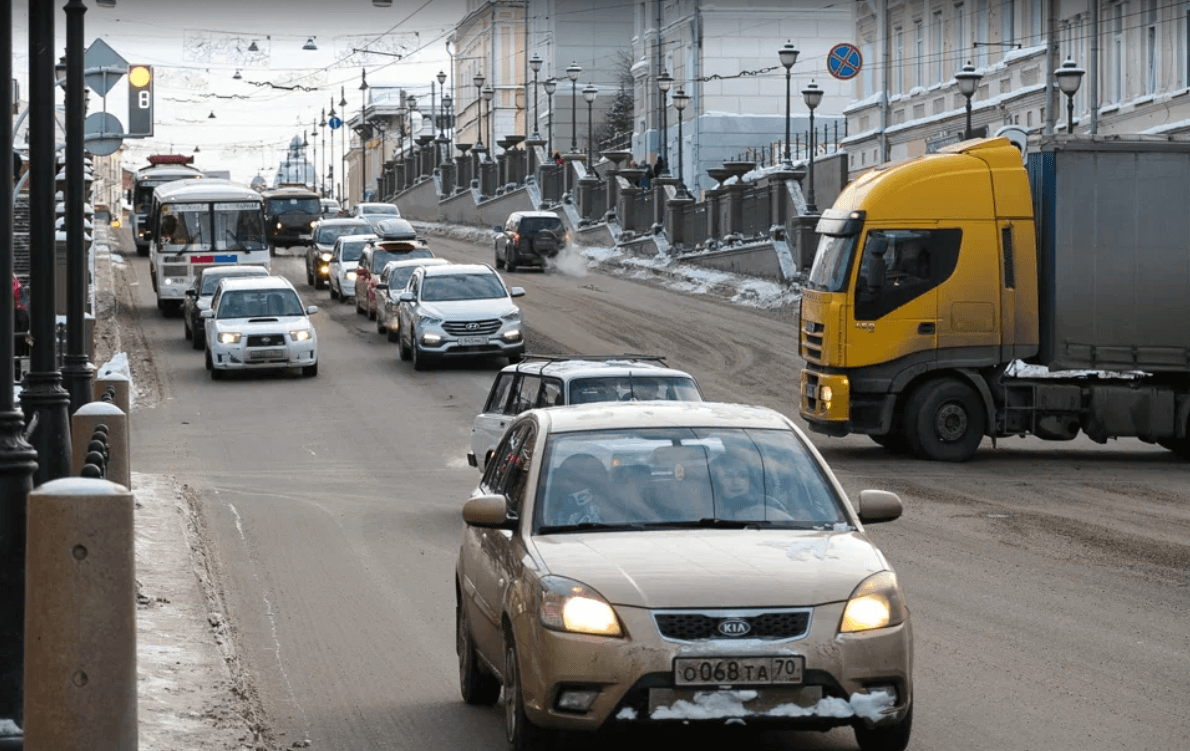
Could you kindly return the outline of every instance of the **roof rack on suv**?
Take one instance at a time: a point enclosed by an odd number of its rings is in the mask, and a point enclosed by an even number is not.
[[[607,355],[591,355],[575,354],[571,355],[555,354],[531,354],[527,353],[523,356],[523,360],[543,360],[553,362],[578,361],[584,360],[597,361],[616,361],[620,360],[639,361],[653,361],[667,367],[665,356],[634,353],[630,353]]]

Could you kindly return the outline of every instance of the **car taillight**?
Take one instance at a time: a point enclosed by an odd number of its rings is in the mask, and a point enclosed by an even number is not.
[[[513,244],[519,244],[521,237],[520,233],[516,232],[511,233],[512,237]]]

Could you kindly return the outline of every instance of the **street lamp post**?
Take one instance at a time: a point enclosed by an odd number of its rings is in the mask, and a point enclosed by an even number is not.
[[[489,85],[483,89],[482,95],[483,99],[486,104],[486,114],[489,142],[489,150],[495,144],[494,133],[494,125],[493,120],[492,103],[495,93],[494,89]],[[489,162],[492,156],[489,152]]]
[[[557,81],[552,78],[543,83],[543,87],[547,94],[548,111],[547,122],[547,155],[552,161],[554,152],[552,143],[554,114],[552,102],[552,98],[556,90],[557,85]]]
[[[668,101],[668,93],[673,85],[674,79],[667,71],[663,71],[658,77],[657,82],[661,95],[661,135],[659,147],[659,152],[661,163],[661,169],[655,177],[659,177],[669,174],[668,157],[668,125],[667,121]]]
[[[85,342],[86,255],[84,205],[86,201],[85,192],[84,158],[85,85],[84,78],[84,15],[87,9],[81,0],[70,0],[65,7],[67,17],[66,126],[66,184],[65,188],[67,277],[67,348],[62,369],[62,379],[69,394],[71,413],[91,401],[91,370]],[[9,336],[7,330],[0,335]]]
[[[684,182],[683,147],[683,137],[682,133],[683,119],[682,114],[691,96],[686,94],[683,88],[679,87],[672,95],[674,106],[677,112],[678,130],[678,178],[679,182],[678,195],[682,198],[688,198],[689,194]]]
[[[321,119],[319,123],[321,130],[321,135],[323,146],[322,153],[322,159],[320,163],[318,180],[315,181],[319,186],[319,194],[322,199],[327,197],[325,176],[326,178],[326,164],[328,144],[327,143],[326,131],[327,121],[326,110],[324,107],[321,112]]]
[[[0,611],[0,715],[23,727],[23,680],[26,561],[26,516],[27,496],[33,488],[33,475],[37,467],[38,455],[24,437],[24,415],[17,409],[13,389],[6,383],[0,390],[0,592],[4,592],[6,603]],[[13,204],[11,200],[13,167],[12,134],[12,117],[3,117],[0,123],[0,172],[5,199],[0,201],[0,279],[13,279]],[[13,297],[5,286],[0,298],[0,359],[5,379],[12,377],[15,352],[14,340],[15,314]],[[5,11],[0,13],[0,100],[12,102],[12,83],[13,37],[11,5],[4,2]],[[47,52],[53,47],[53,30],[50,26]],[[46,7],[42,13],[53,13],[52,7]]]
[[[791,93],[791,70],[797,59],[799,52],[791,41],[787,42],[778,52],[780,62],[786,71],[786,90],[785,95],[786,103],[784,149],[783,168],[790,171],[793,167],[790,146]]]
[[[441,90],[440,105],[442,106],[438,109],[434,109],[432,100],[431,116],[433,119],[431,123],[431,133],[437,125],[438,135],[435,141],[435,156],[434,160],[435,164],[441,163],[441,146],[447,141],[443,131],[442,110],[446,108],[449,98],[445,90],[445,83],[447,76],[445,72],[440,70],[436,77]],[[433,83],[432,85],[432,95],[433,93]]]
[[[970,61],[955,75],[960,93],[966,98],[965,113],[965,125],[964,140],[971,139],[973,135],[972,130],[972,107],[971,100],[982,77]]]
[[[809,164],[808,171],[808,190],[806,200],[806,214],[812,214],[819,213],[815,204],[814,175],[815,143],[816,137],[814,119],[814,112],[821,102],[824,92],[812,81],[802,92],[804,101],[810,112]]]
[[[454,113],[453,108],[454,98],[449,94],[444,93],[442,102],[443,118],[440,122],[440,132],[439,141],[445,145],[442,161],[444,164],[450,162],[453,151],[451,145],[453,134]],[[451,136],[447,136],[446,133],[448,126],[451,132]]]
[[[472,148],[472,152],[479,154],[482,159],[482,151],[484,147],[483,140],[483,110],[482,91],[485,78],[482,73],[477,73],[473,78],[473,83],[476,89],[477,125],[477,140],[475,144]]]
[[[1055,73],[1060,89],[1068,97],[1067,106],[1067,133],[1073,133],[1074,98],[1080,87],[1082,77],[1086,72],[1077,66],[1069,56]]]
[[[360,199],[361,203],[367,201],[367,137],[366,106],[366,92],[369,87],[366,81],[366,69],[361,68],[361,84],[359,88],[361,92],[361,105],[360,128],[361,150],[361,188]]]
[[[341,126],[341,158],[340,181],[339,198],[341,206],[345,198],[343,183],[347,179],[346,158],[347,154],[346,141],[346,127]],[[341,86],[341,97],[339,102],[339,106],[343,115],[344,122],[347,116],[346,113],[347,102],[345,98],[345,86]]]
[[[303,187],[307,184],[306,180],[308,172],[307,150],[309,145],[308,140],[308,134],[303,130],[303,139],[301,144],[302,152],[302,165],[301,180]]]
[[[538,75],[543,63],[542,59],[535,53],[529,62],[530,67],[533,73],[533,127],[532,134],[529,138],[530,141],[542,141],[539,132],[538,81]],[[527,126],[525,131],[528,132]]]
[[[577,80],[583,69],[575,62],[565,70],[572,83],[572,141],[570,153],[577,153]]]
[[[588,84],[583,91],[583,95],[587,104],[588,112],[588,133],[587,156],[587,168],[589,174],[594,174],[593,113],[593,103],[597,96],[597,88],[592,84]]]

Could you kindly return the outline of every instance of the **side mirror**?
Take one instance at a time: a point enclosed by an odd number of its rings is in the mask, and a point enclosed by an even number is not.
[[[389,285],[385,283],[378,282],[375,286],[376,290],[384,291],[389,289]]]
[[[499,226],[493,226],[493,232],[498,234],[502,232],[502,228]]]
[[[306,308],[307,315],[312,315],[318,313],[318,306],[312,305]]]
[[[411,303],[416,301],[416,296],[411,292],[402,292],[399,298],[399,302],[407,302]]]
[[[205,319],[212,319],[216,316],[214,310],[210,309],[207,309],[200,312],[200,318]]]
[[[470,526],[486,528],[511,529],[515,526],[515,520],[509,518],[507,513],[506,500],[503,495],[486,495],[473,498],[466,502],[462,510],[463,521]]]
[[[512,297],[521,297],[525,295],[525,290],[521,287],[515,286],[511,288],[510,295]]]
[[[891,521],[901,517],[903,510],[903,505],[901,500],[895,493],[878,490],[864,490],[859,493],[858,513],[861,523],[875,523]]]

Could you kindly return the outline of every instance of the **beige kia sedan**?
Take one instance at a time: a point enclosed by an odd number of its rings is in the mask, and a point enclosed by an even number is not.
[[[895,572],[865,533],[863,524],[893,520],[902,513],[901,501],[891,493],[867,489],[851,502],[817,451],[787,418],[769,409],[717,403],[629,402],[530,410],[519,416],[503,436],[477,490],[463,508],[464,530],[456,574],[457,640],[461,694],[468,704],[494,704],[504,690],[508,744],[515,751],[544,748],[557,731],[668,723],[767,723],[785,729],[825,730],[851,725],[863,751],[906,748],[912,723],[912,638],[909,614]]]

